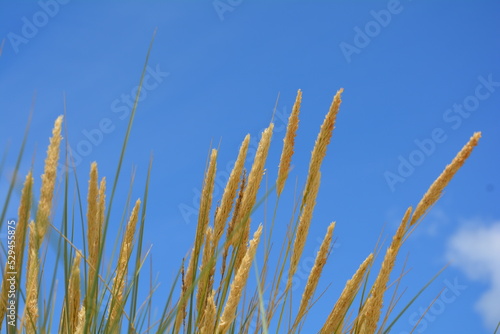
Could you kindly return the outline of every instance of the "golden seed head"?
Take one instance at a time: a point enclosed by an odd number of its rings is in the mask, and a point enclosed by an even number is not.
[[[481,132],[475,132],[468,142],[455,157],[449,165],[447,165],[445,169],[429,188],[416,207],[409,226],[411,226],[418,222],[421,217],[426,213],[429,208],[433,206],[436,201],[440,198],[444,189],[458,170],[462,167],[466,160],[470,155],[475,146],[477,146],[478,142],[481,137]]]
[[[323,326],[320,332],[322,334],[327,334],[336,333],[340,331],[346,314],[353,300],[357,294],[366,272],[373,260],[373,254],[370,254],[359,267],[350,280],[348,280],[341,294],[328,317]]]
[[[262,226],[261,224],[256,232],[255,232],[241,264],[240,268],[237,272],[235,277],[231,285],[228,298],[220,319],[219,325],[217,331],[217,333],[225,334],[236,317],[236,310],[238,305],[250,271],[262,231]]]
[[[279,166],[277,181],[277,192],[278,196],[282,193],[284,186],[290,170],[291,160],[294,152],[294,148],[296,133],[298,128],[299,120],[298,116],[300,111],[300,106],[301,102],[302,94],[301,90],[298,90],[296,100],[293,107],[292,112],[289,117],[288,121],[287,130],[285,135],[283,148],[280,161]]]
[[[296,328],[306,313],[311,300],[313,296],[322,273],[323,268],[326,263],[330,249],[332,238],[333,231],[335,226],[335,222],[332,222],[328,227],[324,238],[316,257],[313,267],[310,272],[302,297],[297,316],[294,323],[294,328]]]
[[[35,220],[37,231],[37,247],[39,247],[45,235],[49,225],[49,219],[51,212],[53,196],[56,179],[57,165],[59,158],[60,143],[62,139],[61,134],[62,120],[64,116],[59,116],[55,122],[47,152],[47,156],[45,162],[44,173],[42,176],[42,181],[41,192]]]

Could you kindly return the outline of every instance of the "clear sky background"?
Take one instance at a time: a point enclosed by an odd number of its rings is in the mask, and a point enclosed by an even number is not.
[[[409,333],[416,321],[441,290],[446,289],[417,328],[418,333],[491,333],[500,319],[500,115],[500,1],[269,1],[238,0],[113,2],[49,1],[0,3],[0,43],[4,40],[0,61],[0,144],[10,148],[0,182],[0,201],[5,195],[35,91],[36,105],[21,172],[25,176],[34,157],[35,176],[41,174],[46,146],[55,117],[63,113],[63,93],[67,100],[67,141],[77,157],[77,173],[81,186],[86,187],[90,162],[98,161],[100,175],[113,178],[130,111],[127,96],[134,95],[153,30],[159,28],[149,62],[148,86],[138,107],[112,216],[112,231],[118,228],[133,168],[136,172],[132,198],[141,198],[151,152],[154,157],[144,245],[153,245],[155,271],[163,285],[158,295],[165,294],[184,255],[189,251],[196,227],[196,215],[190,214],[196,207],[210,144],[221,146],[218,160],[220,185],[225,183],[226,166],[235,159],[240,144],[247,132],[253,137],[252,149],[271,118],[276,98],[280,94],[273,139],[267,166],[267,183],[274,183],[287,120],[298,89],[304,90],[294,165],[281,202],[275,234],[277,246],[291,214],[296,183],[299,192],[305,180],[309,157],[319,128],[336,91],[343,86],[345,90],[331,145],[322,167],[322,183],[304,258],[312,259],[330,221],[336,221],[335,247],[327,264],[318,291],[332,285],[309,314],[303,333],[314,333],[320,328],[346,281],[375,246],[383,228],[382,238],[390,239],[407,207],[416,205],[425,191],[475,131],[483,131],[481,142],[446,190],[444,195],[400,251],[400,265],[408,254],[408,273],[401,286],[407,288],[401,307],[449,260],[452,264],[401,318],[393,333]],[[252,231],[264,218],[260,212],[253,221]],[[306,279],[300,279],[295,295],[300,295]],[[17,215],[17,203],[7,212],[11,217]],[[311,265],[305,260],[301,265],[303,272]],[[35,189],[39,189],[40,177],[35,177]]]

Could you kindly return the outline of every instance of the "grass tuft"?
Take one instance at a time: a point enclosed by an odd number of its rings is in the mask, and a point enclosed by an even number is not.
[[[15,298],[17,304],[24,307],[22,317],[16,320],[8,332],[49,333],[57,326],[60,333],[184,333],[189,334],[264,333],[275,332],[300,333],[314,307],[316,290],[324,276],[336,222],[329,224],[296,308],[292,294],[297,287],[292,284],[299,267],[312,224],[321,223],[312,220],[321,180],[321,166],[331,140],[341,102],[342,89],[337,91],[321,126],[311,154],[308,173],[284,235],[271,237],[281,199],[291,169],[303,91],[298,91],[286,131],[275,183],[265,189],[261,187],[274,129],[273,122],[263,131],[249,174],[244,168],[250,141],[249,134],[243,139],[236,161],[219,202],[214,197],[218,150],[212,148],[204,177],[197,225],[191,250],[185,264],[183,259],[167,296],[159,296],[156,292],[158,286],[151,276],[148,285],[141,273],[146,261],[153,262],[151,251],[142,249],[144,230],[149,227],[146,222],[146,206],[152,166],[151,158],[144,190],[144,203],[138,198],[131,209],[128,202],[122,205],[124,231],[116,236],[116,246],[110,260],[105,265],[105,255],[110,242],[106,232],[111,221],[114,198],[150,52],[150,45],[110,193],[104,176],[100,180],[96,161],[91,164],[85,205],[75,172],[75,198],[70,198],[69,177],[65,177],[61,230],[55,227],[53,221],[57,205],[53,203],[61,140],[62,116],[56,119],[50,140],[41,181],[38,205],[33,207],[34,179],[31,171],[26,177],[20,199],[14,245],[1,248],[8,255],[16,254],[16,268],[4,267],[0,298],[0,329],[9,322],[8,303]],[[330,313],[318,327],[319,333],[388,333],[399,318],[437,276],[432,279],[403,307],[398,310],[396,305],[400,299],[396,293],[404,274],[399,277],[390,304],[385,303],[385,295],[393,287],[389,282],[401,247],[428,211],[442,195],[444,189],[469,156],[481,137],[478,131],[431,185],[414,210],[408,208],[386,252],[377,274],[370,280],[375,256],[371,254],[363,261],[332,304]],[[249,241],[253,215],[275,190],[276,200],[270,223],[260,224]],[[14,297],[10,295],[7,273],[14,270],[16,286],[21,287]],[[2,221],[7,212],[15,180],[11,181],[2,211]],[[64,290],[58,287],[59,261],[63,262]],[[16,163],[15,178],[22,157],[27,135],[26,131]],[[281,252],[274,259],[273,246],[276,239],[281,242]],[[261,253],[258,249],[263,232],[268,238]],[[57,254],[53,260],[48,244],[57,244]],[[264,259],[261,272],[256,263],[262,254]],[[160,299],[162,308],[161,315],[154,310]],[[249,279],[252,267],[255,271],[255,283]],[[43,294],[47,281],[50,286],[48,296]],[[359,307],[352,307],[355,300],[359,300]],[[0,163],[1,174],[6,155]],[[50,228],[58,233],[48,233]]]

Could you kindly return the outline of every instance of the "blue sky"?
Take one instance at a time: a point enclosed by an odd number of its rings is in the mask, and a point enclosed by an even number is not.
[[[197,217],[181,212],[195,208],[210,145],[220,145],[218,164],[221,184],[228,164],[235,159],[240,143],[248,132],[256,142],[271,118],[276,98],[280,94],[273,140],[266,168],[269,185],[275,180],[286,120],[298,89],[304,91],[294,164],[281,204],[275,236],[282,236],[291,213],[295,184],[300,189],[305,180],[308,162],[318,129],[337,89],[345,89],[333,139],[322,167],[322,183],[304,258],[313,257],[330,221],[336,221],[336,243],[318,291],[333,283],[306,320],[304,333],[317,332],[347,279],[373,249],[383,227],[383,237],[390,238],[408,206],[415,206],[431,183],[476,130],[484,133],[479,145],[446,190],[444,195],[401,250],[400,264],[409,253],[408,267],[412,268],[403,282],[406,302],[450,259],[453,263],[402,317],[393,333],[409,333],[415,320],[443,288],[448,291],[417,327],[417,333],[490,333],[500,318],[500,251],[500,176],[500,117],[498,111],[500,103],[500,3],[495,1],[312,1],[270,2],[242,0],[198,1],[95,2],[42,0],[11,3],[0,1],[0,43],[4,40],[0,61],[0,143],[11,145],[0,183],[0,196],[3,200],[35,91],[35,112],[21,172],[27,174],[34,156],[35,175],[41,175],[44,154],[53,122],[63,111],[63,94],[67,101],[67,141],[79,159],[77,169],[80,185],[86,185],[90,162],[98,161],[100,175],[112,179],[129,118],[128,97],[134,95],[153,30],[158,30],[149,62],[148,84],[137,111],[112,216],[115,230],[125,204],[132,170],[136,170],[132,198],[141,198],[151,152],[154,157],[145,235],[146,245],[152,244],[156,270],[165,290],[193,240]],[[263,215],[259,213],[253,221],[256,227]],[[16,216],[15,204],[8,213]],[[302,279],[295,295],[306,283]]]

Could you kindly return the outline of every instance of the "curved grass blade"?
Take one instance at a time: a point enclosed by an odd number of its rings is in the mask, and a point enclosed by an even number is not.
[[[129,324],[129,333],[131,332],[136,313],[137,300],[139,283],[139,277],[141,265],[141,255],[143,240],[146,212],[150,180],[152,166],[153,160],[153,156],[151,156],[147,175],[146,184],[144,192],[140,224],[139,229],[138,239],[136,245],[136,259],[134,273],[134,277],[132,283],[133,288],[131,293],[132,297],[130,304],[130,310],[129,312],[131,320]]]
[[[123,143],[117,167],[109,201],[108,202],[108,207],[106,217],[103,228],[102,240],[106,240],[107,231],[110,218],[112,210],[113,201],[125,154],[133,123],[139,100],[146,72],[149,59],[154,41],[156,33],[156,29],[155,29],[147,52],[141,76],[136,95],[133,107],[131,113],[127,129]],[[97,264],[97,268],[99,268],[101,264],[104,243],[102,242],[99,248],[99,254]],[[89,330],[88,326],[88,322],[87,320],[83,331],[86,332]],[[96,289],[97,280],[90,289],[91,292]]]
[[[36,91],[33,97],[29,115],[23,138],[21,145],[16,162],[12,178],[9,186],[7,194],[2,211],[0,215],[0,229],[2,229],[2,226],[11,197],[17,177],[17,173],[18,173],[28,136],[33,114],[34,112],[34,107],[36,99]]]
[[[445,266],[436,273],[420,290],[409,302],[383,332],[383,334],[388,334],[393,326],[406,311],[413,303],[426,288],[448,267],[446,266]]]

